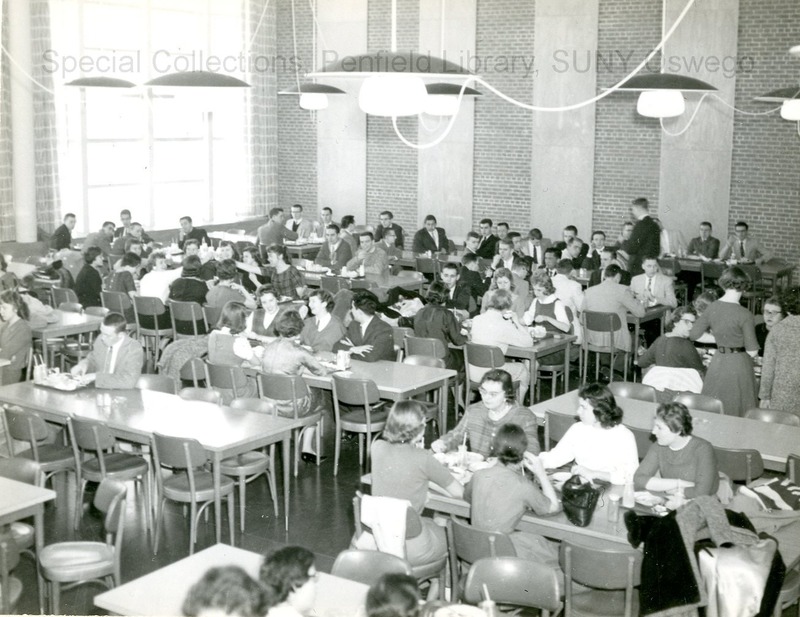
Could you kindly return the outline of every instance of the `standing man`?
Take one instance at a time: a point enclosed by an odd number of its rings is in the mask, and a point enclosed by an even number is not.
[[[493,223],[491,219],[485,218],[480,221],[479,228],[481,237],[477,253],[482,258],[492,260],[497,251],[497,245],[499,238],[492,233],[492,229]]]
[[[142,372],[144,356],[141,344],[127,335],[127,322],[121,314],[112,312],[106,315],[100,327],[100,334],[95,340],[92,351],[88,356],[71,369],[71,374],[84,377],[87,381],[94,381],[96,389],[133,389]]]
[[[103,255],[107,257],[112,251],[112,247],[111,243],[114,237],[115,224],[109,221],[104,222],[100,231],[88,234],[83,245],[83,252],[85,253],[87,249],[94,246],[100,248]]]
[[[435,216],[429,214],[425,218],[424,223],[424,227],[416,232],[413,241],[412,249],[415,254],[424,254],[429,251],[432,253],[449,252],[449,245],[446,233],[444,229],[437,226],[437,220]]]
[[[394,244],[402,250],[404,247],[404,231],[401,226],[393,222],[393,213],[387,210],[380,213],[380,223],[377,227],[374,235],[375,241],[381,241],[388,230],[390,229],[394,231],[395,239]]]
[[[348,269],[356,270],[363,265],[367,278],[371,280],[385,281],[388,277],[389,272],[388,269],[389,265],[386,253],[381,249],[375,245],[372,232],[364,231],[359,235],[360,243],[360,247],[357,253],[347,264]]]
[[[637,220],[629,239],[621,248],[628,254],[628,270],[632,277],[643,273],[642,263],[645,257],[658,257],[660,250],[660,228],[658,224],[649,214],[649,201],[645,198],[637,198],[632,201],[631,214]]]
[[[377,316],[376,312],[379,305],[378,298],[371,292],[367,290],[356,290],[353,295],[350,312],[353,318],[346,331],[346,336],[333,346],[333,352],[345,350],[357,356],[361,360],[369,362],[376,362],[380,360],[395,361],[394,340],[392,327]]]
[[[68,213],[64,216],[63,223],[54,232],[54,233],[50,240],[50,248],[56,251],[70,248],[72,243],[72,238],[71,234],[76,224],[76,216],[72,213]]]
[[[341,269],[352,257],[352,251],[350,245],[340,238],[340,229],[338,225],[331,223],[325,228],[325,241],[321,247],[315,259],[316,264],[329,268],[338,274]]]
[[[256,234],[259,245],[266,248],[274,244],[282,246],[285,239],[294,240],[298,239],[298,233],[284,226],[284,209],[275,207],[269,211],[269,221],[265,224],[259,227]]]
[[[745,221],[740,221],[735,224],[734,234],[729,237],[725,245],[720,252],[719,258],[724,260],[729,258],[741,261],[748,261],[760,264],[771,259],[771,254],[763,246],[758,239],[749,235],[749,226]]]
[[[692,239],[689,244],[687,251],[689,255],[698,256],[704,261],[716,259],[719,254],[720,245],[720,241],[712,236],[712,224],[706,220],[700,223],[700,235]]]
[[[542,232],[537,228],[532,228],[528,234],[527,240],[522,245],[522,252],[533,259],[534,269],[544,267],[544,258],[545,252],[550,246],[550,241],[543,238]]]
[[[205,229],[193,227],[193,222],[191,216],[185,216],[180,219],[181,230],[179,231],[178,244],[179,248],[182,250],[184,246],[184,242],[188,239],[195,239],[201,246],[204,242],[207,246],[211,244],[209,240],[208,235]]]
[[[314,226],[312,222],[303,218],[303,207],[299,204],[293,204],[290,209],[291,217],[286,220],[285,225],[287,229],[297,234],[297,237],[302,238],[306,238],[310,236],[314,228]]]

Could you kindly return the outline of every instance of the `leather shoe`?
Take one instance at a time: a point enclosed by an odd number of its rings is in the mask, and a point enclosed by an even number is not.
[[[317,460],[317,455],[312,453],[306,452],[301,453],[301,458],[304,462],[316,464]],[[329,457],[323,456],[320,457],[320,462],[324,462]]]

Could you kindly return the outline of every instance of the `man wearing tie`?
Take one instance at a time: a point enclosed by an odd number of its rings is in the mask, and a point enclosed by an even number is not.
[[[677,307],[677,301],[674,290],[674,286],[672,278],[660,272],[657,257],[645,257],[642,263],[644,273],[632,277],[630,287],[635,299],[639,301],[645,309],[658,305],[663,305],[672,308]],[[651,345],[660,334],[660,326],[657,320],[652,320],[642,324],[641,329],[647,345]]]
[[[340,229],[338,225],[330,223],[325,230],[325,242],[320,249],[314,261],[319,265],[330,268],[334,271],[338,273],[341,269],[353,257],[350,245],[340,238]]]
[[[550,246],[550,241],[543,238],[542,232],[537,228],[532,228],[529,232],[527,239],[522,245],[522,250],[523,254],[532,257],[534,261],[535,268],[541,268],[544,264],[544,258],[545,252]]]
[[[557,264],[561,256],[561,251],[554,247],[546,248],[544,255],[544,265],[538,269],[544,269],[551,278],[557,274]]]
[[[291,206],[291,217],[286,220],[285,227],[292,232],[294,232],[300,238],[306,238],[310,236],[314,228],[313,224],[310,220],[306,220],[302,218],[303,208],[300,204],[295,204]]]
[[[481,236],[479,246],[476,252],[481,257],[485,259],[493,259],[496,252],[497,246],[499,239],[496,235],[492,234],[492,229],[493,223],[491,219],[485,218],[480,221],[479,226]]]
[[[127,335],[127,322],[121,314],[112,312],[106,315],[100,327],[100,334],[95,340],[92,351],[88,356],[71,369],[71,375],[83,376],[86,381],[95,381],[95,387],[102,389],[133,389],[141,374],[144,356],[141,344]]]
[[[746,222],[740,221],[735,224],[734,235],[730,236],[719,254],[720,259],[725,260],[729,258],[741,261],[748,261],[760,264],[771,259],[771,254],[763,246],[757,238],[749,236],[749,227]]]
[[[424,254],[429,251],[432,253],[445,252],[449,252],[449,245],[445,230],[437,225],[436,217],[432,215],[427,215],[424,222],[424,227],[416,232],[413,241],[412,249],[415,254]]]

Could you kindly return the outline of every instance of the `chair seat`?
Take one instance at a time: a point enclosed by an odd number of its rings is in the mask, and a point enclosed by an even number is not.
[[[782,586],[778,600],[778,605],[782,608],[797,602],[800,597],[800,573],[795,569],[788,571],[787,573]]]
[[[586,343],[586,349],[591,352],[606,353],[610,353],[610,348],[607,346],[602,346]],[[630,352],[620,348],[614,348],[614,353],[630,353]]]
[[[113,574],[114,568],[114,549],[101,542],[77,541],[75,542],[63,542],[46,546],[42,550],[39,555],[39,561],[42,574],[49,580],[59,582],[69,582],[103,577]]]
[[[38,446],[39,462],[45,472],[54,470],[52,468],[74,468],[74,456],[72,451],[69,447],[52,444],[45,444]],[[33,459],[33,454],[30,449],[17,455],[24,458]]]
[[[148,472],[149,468],[148,464],[142,457],[126,453],[119,452],[105,455],[106,475],[113,478],[128,477],[135,477]],[[89,480],[102,479],[102,477],[99,460],[95,458],[86,461],[82,463],[82,474],[85,479]]]
[[[427,580],[436,576],[441,572],[447,562],[448,556],[446,555],[437,560],[432,562],[415,566],[412,566],[413,574],[414,577],[421,581]]]
[[[341,425],[344,430],[359,432],[366,432],[366,412],[362,409],[341,414]],[[370,413],[371,432],[377,432],[383,430],[388,415],[388,411],[374,411]]]
[[[625,614],[625,591],[592,590],[585,593],[574,593],[572,597],[572,615],[581,616],[618,617]],[[639,597],[638,590],[634,590],[633,594],[631,615],[639,615]]]
[[[15,542],[19,550],[24,550],[34,546],[35,540],[35,532],[33,526],[22,522],[13,522],[10,526],[11,535]]]
[[[21,595],[23,588],[22,582],[17,578],[12,575],[9,579],[9,605],[13,608],[17,603]],[[6,590],[0,587],[0,605],[2,605],[4,596]]]
[[[232,476],[249,475],[262,472],[269,468],[270,464],[270,458],[262,452],[258,451],[251,451],[232,457],[225,459],[221,462],[220,470],[222,474]]]
[[[164,495],[174,501],[188,502],[192,501],[188,475],[182,473],[165,479],[163,483]],[[200,502],[213,500],[214,496],[213,475],[209,472],[196,472],[194,477],[195,479],[195,501]],[[220,495],[223,496],[232,493],[234,488],[234,483],[229,477],[222,477],[220,484]]]

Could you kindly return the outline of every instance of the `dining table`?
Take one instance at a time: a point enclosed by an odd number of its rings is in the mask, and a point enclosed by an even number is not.
[[[528,360],[530,365],[529,400],[533,403],[537,376],[537,359],[558,351],[564,351],[564,370],[565,392],[569,389],[570,354],[571,344],[577,340],[577,336],[564,334],[549,334],[542,338],[534,340],[533,347],[508,346],[504,356],[510,358]]]
[[[283,466],[285,530],[289,525],[290,471],[292,461],[290,447],[292,431],[302,425],[302,420],[236,409],[205,402],[185,400],[176,395],[150,390],[99,390],[92,387],[80,388],[74,391],[64,391],[30,382],[22,382],[0,387],[0,402],[18,406],[35,411],[47,421],[63,425],[71,415],[100,422],[107,426],[117,438],[139,444],[149,444],[154,433],[198,440],[211,459],[215,497],[216,541],[221,541],[221,463],[224,459],[280,442],[282,446]],[[108,397],[97,397],[100,392],[109,393]]]
[[[762,278],[771,282],[771,295],[775,295],[778,291],[779,282],[785,278],[784,288],[789,288],[792,284],[794,266],[781,260],[771,260],[757,265],[762,277]],[[700,272],[704,260],[699,257],[694,257],[689,256],[677,258],[682,271]],[[724,262],[720,260],[711,260],[711,262],[723,267],[729,265],[736,265],[732,262]]]
[[[384,360],[369,362],[352,359],[348,370],[337,372],[345,376],[372,380],[376,384],[381,398],[393,401],[409,399],[418,395],[438,389],[440,393],[440,408],[439,425],[441,434],[447,431],[446,421],[448,404],[448,381],[456,376],[456,371],[449,369],[413,365]],[[332,390],[332,374],[320,376],[305,373],[304,379],[309,386],[327,390]]]
[[[222,544],[217,544],[96,596],[93,604],[111,614],[151,616],[183,614],[182,607],[189,590],[211,567],[239,566],[257,580],[263,559],[261,554]],[[314,606],[309,615],[316,617],[363,617],[365,613],[365,603],[368,586],[362,583],[320,572],[317,579]]]
[[[41,339],[43,357],[48,359],[48,340],[67,336],[90,333],[98,331],[104,319],[99,316],[56,309],[53,313],[54,321],[42,327],[32,327],[31,331],[34,338]]]

